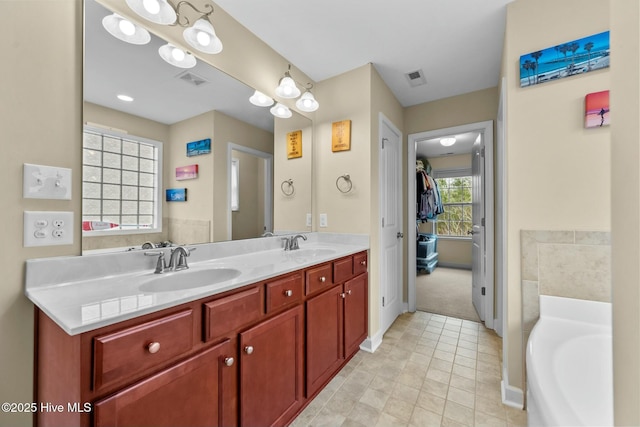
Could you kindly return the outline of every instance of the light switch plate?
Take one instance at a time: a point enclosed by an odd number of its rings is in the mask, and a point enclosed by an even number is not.
[[[327,227],[328,225],[328,221],[327,214],[325,213],[321,213],[319,217],[320,227]]]
[[[306,226],[310,227],[311,225],[312,227],[312,215],[311,213],[307,213],[306,216]]]
[[[38,246],[67,245],[73,244],[74,232],[74,227],[73,220],[74,216],[73,212],[43,211],[24,211],[24,237],[23,246],[26,247]]]
[[[72,171],[68,168],[57,167],[29,164],[25,163],[23,170],[23,198],[50,199],[58,199],[71,200],[72,183],[71,178]]]

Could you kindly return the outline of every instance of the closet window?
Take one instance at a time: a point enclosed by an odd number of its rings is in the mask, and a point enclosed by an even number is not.
[[[472,179],[470,175],[436,178],[444,209],[444,213],[438,215],[435,223],[436,235],[447,237],[461,237],[470,238],[469,232],[472,230]]]
[[[126,234],[158,232],[162,231],[162,200],[161,196],[162,180],[162,143],[129,135],[123,135],[101,129],[85,128],[83,132],[83,188],[82,225],[84,235],[101,234]]]

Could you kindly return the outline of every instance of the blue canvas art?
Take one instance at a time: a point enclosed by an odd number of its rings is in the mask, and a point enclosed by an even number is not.
[[[610,43],[609,31],[607,31],[544,49],[529,53],[520,57],[520,87],[531,86],[609,67],[610,59]]]
[[[183,202],[187,201],[187,189],[185,188],[176,188],[172,189],[166,189],[166,201],[169,202]]]
[[[186,144],[187,148],[187,157],[196,156],[211,153],[211,139],[207,138],[202,140],[190,142]]]

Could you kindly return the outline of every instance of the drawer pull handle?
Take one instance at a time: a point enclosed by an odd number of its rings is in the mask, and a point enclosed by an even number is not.
[[[253,346],[246,346],[244,349],[245,353],[249,355],[251,355],[252,354],[254,350]]]
[[[226,357],[224,360],[224,364],[229,367],[231,367],[234,363],[235,361],[233,357]]]
[[[366,264],[366,260],[364,260],[360,262],[360,265],[365,266]]]
[[[325,276],[321,276],[319,279],[320,282],[324,283],[326,281],[326,277]]]
[[[283,292],[286,297],[291,297],[293,295],[293,291],[291,290],[287,290]]]
[[[157,353],[160,349],[160,343],[158,342],[153,342],[148,344],[147,349],[149,353],[153,354]]]

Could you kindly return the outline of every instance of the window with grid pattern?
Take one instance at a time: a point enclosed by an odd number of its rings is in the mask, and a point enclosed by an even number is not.
[[[162,143],[128,135],[120,135],[90,128],[85,128],[83,134],[83,205],[82,209],[83,231],[89,233],[96,231],[114,233],[156,232],[161,231],[162,205],[160,195],[161,183]]]
[[[441,236],[456,237],[469,237],[469,233],[472,229],[472,176],[459,176],[457,177],[450,177],[436,178],[437,183],[445,212],[437,216],[436,225],[436,233]]]

